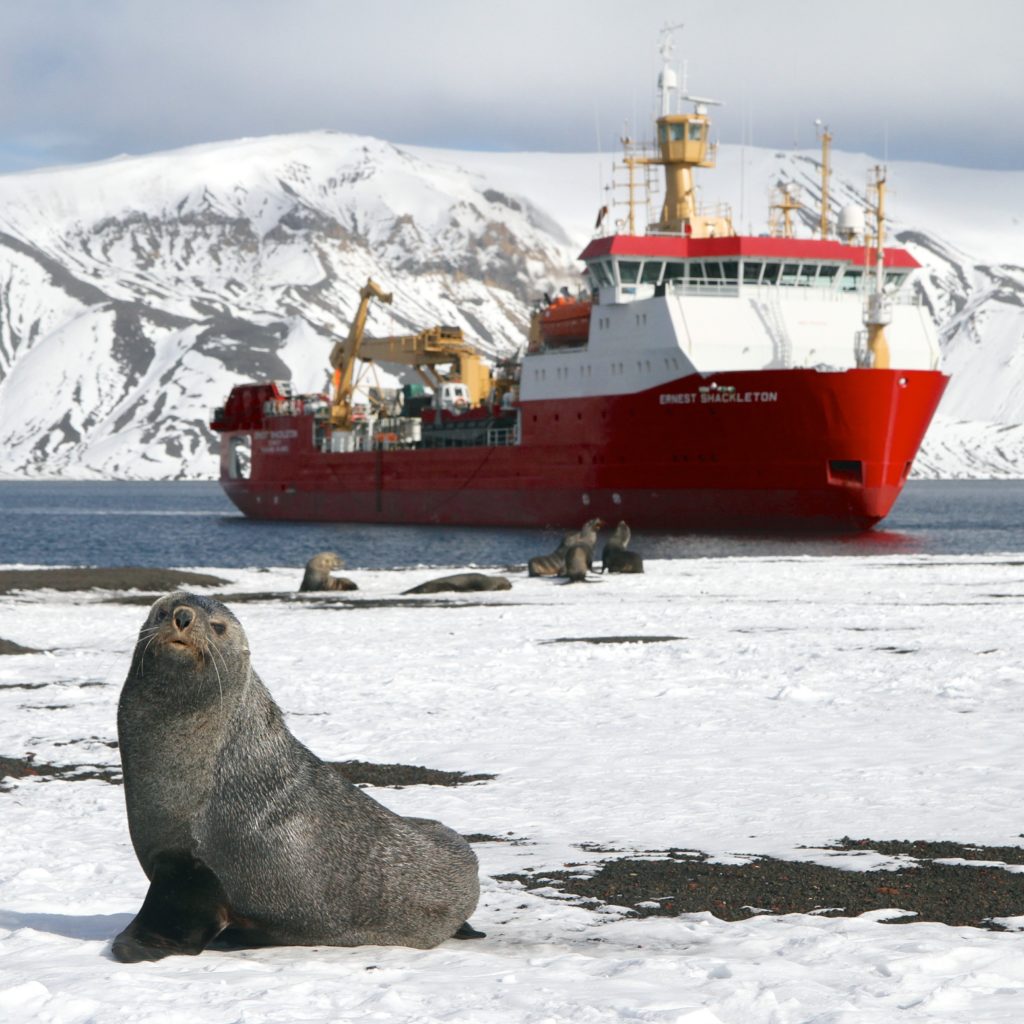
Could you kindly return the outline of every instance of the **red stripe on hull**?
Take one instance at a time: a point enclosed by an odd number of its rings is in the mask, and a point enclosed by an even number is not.
[[[852,370],[838,373],[788,370],[695,375],[639,394],[520,403],[522,443],[518,446],[403,450],[326,454],[312,448],[312,419],[270,420],[268,428],[298,427],[298,437],[265,445],[255,440],[250,479],[221,479],[227,495],[248,516],[271,519],[519,527],[568,526],[592,514],[613,522],[624,518],[634,529],[785,528],[866,529],[885,517],[898,495],[948,379],[937,371]]]

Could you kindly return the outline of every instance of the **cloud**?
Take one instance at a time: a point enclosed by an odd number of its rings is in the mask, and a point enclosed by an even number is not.
[[[0,45],[0,153],[37,154],[39,162],[83,160],[236,137],[332,128],[404,142],[455,148],[574,151],[614,150],[625,123],[642,136],[654,115],[658,31],[666,22],[687,22],[675,38],[692,90],[727,101],[715,114],[721,139],[773,146],[814,145],[813,118],[829,122],[839,149],[972,166],[1024,166],[1024,141],[1015,129],[1021,82],[1016,44],[1024,35],[1024,8],[1014,0],[976,0],[968,6],[948,0],[868,0],[835,8],[806,0],[695,6],[663,0],[635,0],[627,10],[620,0],[567,0],[496,5],[459,0],[379,0],[374,4],[319,0],[36,0],[31,4],[6,5]]]

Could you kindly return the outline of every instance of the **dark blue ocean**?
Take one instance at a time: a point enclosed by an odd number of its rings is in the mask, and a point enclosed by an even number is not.
[[[300,566],[318,551],[329,549],[343,554],[349,568],[388,568],[412,565],[501,566],[525,562],[530,556],[550,550],[557,544],[561,531],[343,524],[275,523],[247,520],[230,504],[217,483],[42,482],[2,481],[0,485],[0,564],[174,567],[209,566],[233,567]],[[712,556],[815,555],[985,554],[1024,551],[1024,481],[910,481],[883,527],[861,535],[811,536],[666,533],[635,533],[632,546],[648,558],[688,558]]]

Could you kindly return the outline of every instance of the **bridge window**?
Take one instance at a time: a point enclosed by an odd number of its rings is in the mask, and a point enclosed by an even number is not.
[[[722,264],[723,277],[726,283],[735,285],[738,281],[739,266],[738,261],[727,261]]]
[[[818,265],[813,263],[802,264],[799,277],[797,282],[799,286],[812,286],[818,270]]]
[[[595,261],[588,265],[591,275],[599,286],[611,286],[613,282],[607,266],[604,261]]]
[[[720,281],[722,277],[722,271],[721,264],[716,261],[707,261],[705,264],[705,275],[708,281]]]
[[[774,284],[778,283],[782,266],[778,263],[767,262],[764,267],[762,278],[762,283],[769,284]]]
[[[799,274],[799,264],[792,263],[788,263],[783,265],[780,283],[784,286],[796,286]]]
[[[640,261],[620,260],[618,263],[619,275],[621,283],[626,284],[634,284],[637,282],[640,265]]]
[[[822,265],[819,269],[818,276],[815,282],[815,286],[823,288],[831,288],[834,284],[839,268],[835,266]]]
[[[701,122],[689,122],[688,127],[688,137],[690,141],[700,142],[703,138],[705,125]]]
[[[840,281],[840,287],[843,292],[852,292],[857,291],[860,286],[862,275],[861,269],[846,268]]]
[[[664,278],[666,281],[671,280],[684,280],[686,272],[686,264],[681,262],[670,262],[666,263],[666,268]]]
[[[646,261],[643,266],[640,278],[641,283],[650,283],[657,284],[661,275],[663,264],[659,261]]]
[[[759,284],[761,273],[764,265],[759,262],[745,260],[743,264],[743,280],[744,284]]]
[[[701,282],[703,282],[705,275],[703,263],[695,262],[689,265],[689,274],[690,280]]]
[[[901,272],[896,272],[890,271],[885,274],[885,285],[893,291],[897,290],[907,278],[908,274]]]

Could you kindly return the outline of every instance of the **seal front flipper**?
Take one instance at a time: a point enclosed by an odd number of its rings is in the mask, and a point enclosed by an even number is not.
[[[476,929],[466,921],[454,933],[453,938],[466,940],[473,939],[480,939],[486,937],[486,933],[480,931]]]
[[[186,853],[162,853],[157,856],[152,866],[151,884],[141,909],[129,926],[115,938],[111,949],[115,958],[126,963],[160,959],[174,954],[197,955],[229,924],[228,901],[218,878],[203,862]]]

